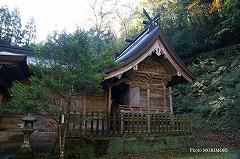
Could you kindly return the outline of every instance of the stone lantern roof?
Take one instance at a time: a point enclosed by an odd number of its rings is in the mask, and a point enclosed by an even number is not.
[[[28,114],[28,115],[20,119],[23,121],[26,122],[36,122],[38,120],[35,118],[30,114]]]

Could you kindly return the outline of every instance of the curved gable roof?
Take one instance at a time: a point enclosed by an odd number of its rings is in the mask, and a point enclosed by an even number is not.
[[[128,71],[137,65],[155,51],[158,55],[163,54],[169,61],[172,65],[187,81],[191,82],[195,77],[194,75],[179,58],[174,52],[172,48],[169,45],[162,32],[158,26],[155,26],[152,28],[149,26],[140,33],[134,41],[130,44],[124,49],[123,49],[119,55],[116,59],[117,62],[120,62],[120,65],[107,71],[106,72],[107,77],[104,79],[110,79],[110,78],[118,76]]]

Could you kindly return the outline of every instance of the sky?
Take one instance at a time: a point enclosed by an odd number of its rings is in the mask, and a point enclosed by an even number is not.
[[[20,11],[22,20],[22,24],[26,24],[26,23],[30,17],[33,17],[35,20],[37,28],[37,41],[45,40],[48,34],[55,30],[60,30],[64,29],[69,32],[75,31],[77,25],[84,29],[88,29],[92,26],[90,19],[93,13],[89,7],[89,3],[93,3],[94,0],[0,0],[0,6],[7,5],[10,10],[12,10],[17,7]],[[121,0],[121,5],[128,4],[135,5],[141,0]],[[110,10],[111,5],[107,6]],[[122,10],[124,12],[124,6]]]

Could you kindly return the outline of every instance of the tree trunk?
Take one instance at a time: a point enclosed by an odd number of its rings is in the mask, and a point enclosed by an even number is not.
[[[65,116],[65,119],[63,124],[59,124],[61,125],[60,134],[60,144],[59,142],[60,152],[59,159],[64,159],[65,152],[66,136],[67,132],[68,118],[70,112],[71,98],[71,96],[67,103],[67,108]]]

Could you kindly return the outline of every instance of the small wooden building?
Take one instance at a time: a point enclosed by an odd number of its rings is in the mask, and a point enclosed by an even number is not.
[[[0,104],[5,102],[9,97],[8,90],[14,81],[19,81],[25,83],[29,83],[28,77],[29,78],[30,77],[30,73],[29,69],[27,65],[27,55],[28,55],[32,54],[32,50],[19,47],[10,46],[0,45]]]
[[[106,75],[105,82],[107,86],[108,102],[108,113],[119,109],[123,112],[160,113],[173,113],[171,90],[171,86],[178,83],[187,82],[191,82],[195,78],[193,74],[183,63],[174,52],[166,40],[161,30],[157,24],[158,17],[149,20],[148,24],[145,28],[134,40],[127,40],[130,41],[129,45],[120,52],[115,60],[121,64],[116,67],[106,71]]]

